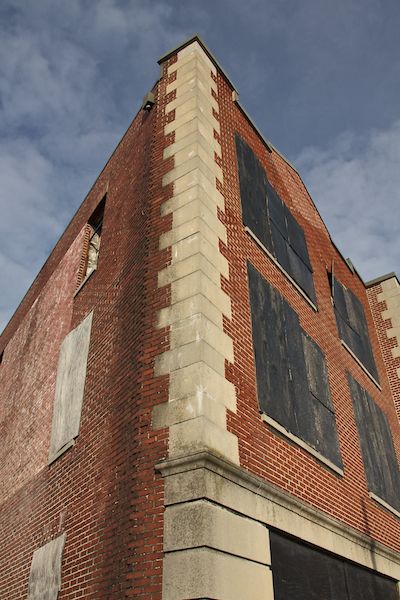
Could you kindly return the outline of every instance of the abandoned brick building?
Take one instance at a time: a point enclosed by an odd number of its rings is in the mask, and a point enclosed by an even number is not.
[[[37,600],[108,599],[176,600],[191,599],[246,600],[399,600],[400,560],[400,285],[394,273],[366,284],[336,248],[296,169],[259,133],[239,103],[233,85],[200,39],[196,36],[160,59],[161,76],[3,332],[0,342],[1,427],[0,598]]]

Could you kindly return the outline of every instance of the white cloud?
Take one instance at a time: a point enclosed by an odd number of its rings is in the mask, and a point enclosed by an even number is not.
[[[23,296],[60,234],[82,200],[138,108],[140,99],[158,76],[156,57],[185,36],[175,23],[169,3],[154,1],[150,9],[138,1],[99,0],[94,3],[83,0],[56,1],[52,0],[3,0],[0,7],[0,177],[2,183],[0,190],[0,331]]]
[[[350,258],[365,280],[371,279],[388,272],[399,270],[400,248],[399,226],[400,222],[400,121],[396,121],[388,130],[372,131],[366,136],[357,136],[351,133],[342,134],[334,141],[329,149],[323,150],[313,147],[306,148],[300,153],[295,162],[335,242],[344,254]]]

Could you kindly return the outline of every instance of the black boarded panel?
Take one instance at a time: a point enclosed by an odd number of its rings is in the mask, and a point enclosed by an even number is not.
[[[350,563],[345,562],[345,573],[348,592],[348,596],[350,600],[399,600],[399,596],[396,582],[395,582],[375,573],[366,570]]]
[[[289,265],[288,272],[291,276],[312,301],[316,305],[316,301],[315,292],[313,282],[312,273],[303,261],[289,245],[287,251],[288,255]]]
[[[370,343],[368,329],[364,311],[362,304],[358,298],[348,289],[343,286],[338,280],[334,279],[334,299],[336,319],[340,337],[350,348],[374,378],[379,381],[377,370]]]
[[[286,427],[293,427],[294,412],[292,404],[293,397],[289,375],[288,357],[286,346],[285,324],[283,312],[283,305],[280,295],[266,282],[252,265],[248,262],[248,270],[252,323],[258,397],[260,409]]]
[[[354,320],[356,324],[356,330],[360,335],[362,342],[362,346],[360,359],[377,381],[379,381],[376,366],[373,355],[369,337],[368,327],[363,306],[359,299],[348,289],[348,295],[350,299],[349,305],[351,302],[351,311],[348,306],[348,314],[351,320],[350,325]]]
[[[298,437],[301,437],[323,456],[328,459],[339,468],[343,468],[343,464],[341,458],[337,433],[335,414],[327,408],[310,392],[306,409],[308,426],[305,434]],[[305,437],[309,435],[309,440]]]
[[[306,409],[309,390],[308,385],[306,367],[304,357],[302,339],[302,332],[297,314],[286,301],[282,299],[283,304],[285,327],[286,345],[291,382],[290,386],[294,416],[294,422],[291,428],[287,427],[294,434],[304,439],[309,428],[309,421]]]
[[[369,489],[397,510],[400,511],[400,476],[398,463],[387,418],[369,395],[352,376],[348,374],[349,385],[353,403],[366,477]]]
[[[264,171],[258,160],[252,150],[239,136],[236,136],[236,145],[238,164],[240,190],[244,225],[248,227],[269,251],[272,252],[271,237],[267,212],[266,187],[266,183]]]
[[[272,566],[274,593],[274,600],[347,600],[343,562],[323,553],[272,532],[270,532]]]
[[[372,416],[373,423],[376,424],[375,432],[377,439],[377,445],[379,449],[379,458],[381,479],[380,484],[381,486],[378,495],[398,511],[400,512],[400,478],[399,467],[389,424],[386,416],[380,408],[375,403],[371,397],[366,393],[370,406],[370,412]]]
[[[380,481],[381,481],[378,455],[380,450],[376,445],[376,437],[373,433],[373,426],[369,403],[365,391],[352,376],[349,372],[348,379],[359,437],[364,467],[369,489],[377,494],[380,487]]]
[[[348,322],[349,318],[347,312],[346,302],[345,297],[345,290],[341,283],[335,278],[333,278],[334,301],[335,311],[339,312],[340,315],[344,321]]]
[[[312,270],[305,238],[303,230],[287,208],[286,209],[286,215],[288,234],[288,240],[290,245],[297,254],[302,260],[309,269],[310,271]]]
[[[285,239],[288,240],[287,224],[286,219],[286,208],[284,204],[272,186],[267,182],[266,187],[268,202],[268,209],[269,219],[273,222],[280,232]]]
[[[279,263],[287,273],[291,274],[290,271],[291,271],[290,266],[288,254],[288,243],[272,220],[270,223],[272,239],[273,253],[274,256]]]
[[[298,432],[300,437],[333,463],[340,468],[344,467],[341,458],[337,433],[336,422],[331,400],[324,356],[317,344],[303,331],[302,335],[309,390],[308,401],[302,408],[304,418],[303,422],[307,423],[305,430]]]
[[[315,397],[330,410],[333,410],[327,371],[324,354],[316,342],[307,334],[304,331],[302,334],[303,348],[306,366],[309,388]]]
[[[285,537],[275,532],[270,532],[271,553],[274,593],[274,600],[399,600],[396,582],[344,560]]]

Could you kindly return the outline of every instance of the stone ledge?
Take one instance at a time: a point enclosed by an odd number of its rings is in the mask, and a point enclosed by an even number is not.
[[[202,451],[185,456],[165,460],[156,465],[156,469],[165,477],[165,502],[166,506],[183,502],[188,502],[206,498],[236,512],[287,533],[309,543],[397,580],[400,580],[400,554],[379,542],[291,495],[283,490],[247,471],[233,463],[210,452]]]

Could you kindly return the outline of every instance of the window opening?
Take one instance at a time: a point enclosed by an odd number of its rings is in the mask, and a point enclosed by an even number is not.
[[[88,221],[88,226],[90,230],[89,237],[87,255],[87,259],[85,277],[86,278],[95,270],[97,269],[100,247],[105,203],[106,197],[104,197]]]

